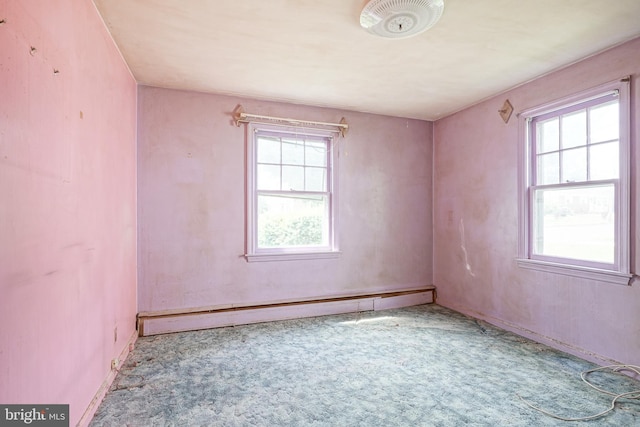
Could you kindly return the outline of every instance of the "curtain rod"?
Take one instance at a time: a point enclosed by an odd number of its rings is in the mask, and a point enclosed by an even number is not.
[[[234,123],[239,127],[240,123],[263,122],[261,123],[278,122],[293,125],[298,125],[325,126],[338,128],[338,132],[344,137],[349,127],[344,116],[339,123],[322,122],[316,121],[302,120],[270,116],[246,113],[241,105],[238,105],[234,111]]]

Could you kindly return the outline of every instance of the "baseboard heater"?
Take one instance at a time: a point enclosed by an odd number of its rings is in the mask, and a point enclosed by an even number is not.
[[[137,324],[139,336],[147,336],[168,333],[212,328],[280,320],[364,311],[374,311],[430,303],[434,303],[436,299],[436,286],[427,286],[418,288],[363,294],[357,294],[325,298],[319,298],[306,300],[284,301],[252,305],[228,305],[178,310],[171,310],[152,312],[140,312],[137,317]]]

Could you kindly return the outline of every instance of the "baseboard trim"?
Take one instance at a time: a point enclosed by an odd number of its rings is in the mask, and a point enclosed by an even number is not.
[[[91,401],[77,424],[78,427],[83,427],[88,426],[99,406],[112,384],[119,370],[119,366],[117,369],[111,369]],[[124,348],[121,352],[118,357],[121,367],[129,354],[132,350],[138,337],[138,332],[134,331],[128,340]]]
[[[553,348],[583,359],[601,366],[605,366],[619,364],[623,363],[589,351],[583,348],[565,343],[561,341],[538,333],[513,323],[458,305],[440,301],[439,305],[450,309],[473,318],[479,319],[500,328]]]
[[[287,300],[261,304],[245,305],[227,305],[179,310],[171,310],[155,312],[142,312],[138,314],[138,326],[139,336],[147,336],[168,333],[280,320],[353,312],[389,309],[435,302],[436,294],[434,286],[382,292],[344,295],[304,300]]]

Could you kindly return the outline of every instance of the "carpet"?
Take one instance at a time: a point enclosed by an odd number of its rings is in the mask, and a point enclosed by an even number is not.
[[[560,416],[577,417],[595,414],[609,407],[611,397],[596,392],[581,381],[579,373],[596,365],[434,304],[399,309],[300,319],[138,338],[136,347],[125,362],[91,422],[91,426],[458,426],[532,426],[583,425],[640,426],[640,404],[638,400],[621,399],[609,414],[588,422],[564,422],[531,409],[519,397]],[[592,375],[594,384],[618,393],[640,389],[640,382],[619,373],[599,372]]]

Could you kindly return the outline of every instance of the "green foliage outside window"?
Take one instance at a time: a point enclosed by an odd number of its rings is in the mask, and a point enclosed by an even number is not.
[[[323,244],[322,227],[322,217],[317,215],[302,215],[299,213],[292,212],[288,213],[278,213],[263,215],[260,217],[260,221],[258,233],[258,246],[263,247],[309,246],[317,246]]]

